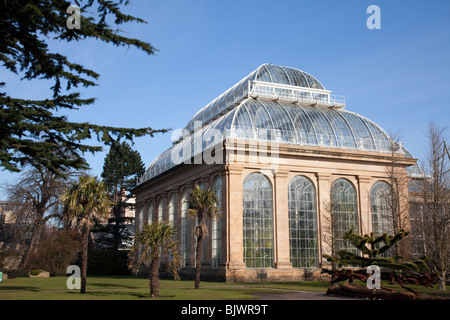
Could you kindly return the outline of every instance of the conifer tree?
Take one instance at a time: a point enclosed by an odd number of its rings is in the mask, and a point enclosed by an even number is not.
[[[414,261],[402,261],[404,257],[398,256],[379,256],[383,253],[391,249],[400,241],[410,234],[403,229],[394,235],[384,234],[380,236],[376,236],[372,233],[361,236],[351,230],[345,233],[343,238],[348,240],[358,249],[358,253],[341,250],[334,256],[323,254],[327,261],[336,263],[340,269],[333,270],[332,285],[328,291],[328,294],[335,293],[341,294],[345,292],[364,297],[389,299],[391,295],[397,299],[413,299],[418,297],[418,293],[414,290],[404,285],[409,284],[413,284],[431,287],[435,279],[435,275],[429,273],[429,269],[425,263],[426,255]],[[381,279],[388,280],[390,284],[398,284],[413,295],[410,295],[396,292],[395,290],[383,288],[379,291],[372,291],[363,286],[350,286],[346,285],[338,286],[334,286],[335,284],[343,281],[347,281],[351,284],[354,280],[360,280],[366,282],[370,275],[366,273],[369,266],[378,266],[381,270],[380,275]],[[330,273],[328,269],[323,272]],[[347,265],[347,269],[341,268]]]
[[[130,145],[125,141],[120,143],[114,143],[111,147],[109,152],[105,158],[103,169],[101,176],[114,204],[112,209],[114,218],[109,220],[115,222],[114,233],[114,248],[116,251],[119,247],[120,237],[120,226],[125,220],[122,213],[126,208],[127,205],[124,200],[122,193],[132,188],[135,184],[136,178],[142,175],[145,171],[145,166],[138,151],[132,149]]]
[[[4,71],[8,71],[20,77],[22,81],[50,80],[53,84],[50,89],[52,96],[41,100],[36,100],[10,96],[6,82],[0,82],[0,163],[3,168],[12,171],[20,171],[24,164],[29,164],[35,167],[47,167],[50,171],[63,175],[68,169],[85,169],[89,167],[82,155],[86,152],[96,152],[102,150],[101,146],[85,143],[87,139],[96,138],[103,144],[109,145],[115,141],[123,139],[132,140],[133,138],[167,131],[149,128],[122,128],[98,125],[87,122],[70,122],[67,117],[56,112],[75,109],[93,104],[96,98],[83,98],[74,88],[96,86],[99,74],[71,60],[59,52],[51,51],[49,47],[50,39],[64,43],[89,39],[95,39],[118,46],[134,47],[150,55],[158,51],[148,43],[137,39],[123,36],[118,28],[120,25],[132,22],[145,23],[142,19],[126,14],[120,10],[130,2],[123,0],[79,0],[73,1],[80,7],[79,28],[68,28],[70,0],[5,0],[0,2],[0,62]]]
[[[110,193],[119,192],[122,190],[130,190],[136,183],[136,178],[142,175],[145,171],[145,166],[138,151],[132,149],[130,145],[124,141],[117,143],[113,143],[108,154],[106,155],[101,176],[103,178],[105,185]]]

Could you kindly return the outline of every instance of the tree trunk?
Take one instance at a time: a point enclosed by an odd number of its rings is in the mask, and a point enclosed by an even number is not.
[[[120,240],[120,222],[122,206],[122,198],[120,194],[120,190],[117,192],[116,190],[114,193],[113,201],[115,204],[112,209],[113,211],[113,215],[115,219],[114,230],[114,242],[113,249],[118,252]]]
[[[159,296],[159,273],[160,257],[159,252],[158,252],[153,255],[152,253],[152,256],[150,264],[150,273],[149,277],[150,287],[150,296],[151,298]]]
[[[438,290],[441,291],[446,291],[446,273],[444,272],[439,272],[438,275]]]
[[[201,262],[202,249],[203,241],[202,231],[200,230],[199,229],[197,238],[196,257],[196,265],[195,284],[195,289],[199,289],[200,282]],[[200,227],[196,227],[200,229],[202,228]]]
[[[114,251],[118,251],[119,250],[120,234],[119,230],[120,228],[120,221],[119,223],[120,215],[120,206],[119,204],[113,207],[113,209],[115,218],[114,233],[114,245],[113,247]]]
[[[82,244],[81,265],[81,284],[80,293],[85,293],[86,289],[87,275],[87,266],[88,254],[89,232],[89,226],[84,226],[82,230]]]
[[[45,212],[42,212],[38,211],[36,220],[33,227],[31,239],[30,244],[20,264],[20,267],[27,267],[30,261],[30,259],[32,255],[36,250],[37,246],[40,241],[42,237],[45,225],[43,221],[43,217]]]

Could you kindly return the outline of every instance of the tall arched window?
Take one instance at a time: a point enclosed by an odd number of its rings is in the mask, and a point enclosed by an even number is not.
[[[148,205],[148,216],[147,221],[148,223],[152,223],[153,221],[154,203],[152,200]]]
[[[142,203],[139,207],[139,216],[138,227],[138,231],[142,231],[142,229],[144,222],[144,215],[145,205],[143,204]],[[142,252],[142,247],[140,244],[138,251],[138,255],[141,256]]]
[[[180,247],[181,263],[182,267],[186,267],[186,262],[188,258],[188,238],[187,215],[189,207],[189,190],[185,189],[182,194],[181,201],[180,228],[181,226],[180,243]]]
[[[160,198],[158,206],[158,221],[159,223],[163,222],[164,210],[165,204],[165,200],[164,198]]]
[[[273,224],[273,199],[272,186],[270,180],[264,175],[260,173],[252,173],[247,176],[243,184],[243,241],[244,261],[247,267],[255,267],[260,268],[269,267],[273,267],[274,257]]]
[[[288,188],[289,221],[290,259],[293,267],[317,267],[319,262],[318,255],[318,242],[317,225],[316,202],[316,194],[314,185],[309,179],[303,176],[296,176],[290,182]]]
[[[176,221],[175,216],[176,204],[175,200],[176,201],[175,195],[176,194],[172,193],[169,199],[168,212],[168,219],[169,223],[174,224],[174,221]]]
[[[378,181],[373,184],[370,194],[371,204],[372,230],[376,236],[382,235],[384,233],[393,234],[393,224],[392,215],[389,210],[390,186],[387,182],[383,181]]]
[[[212,268],[218,268],[221,258],[222,234],[222,210],[221,212],[222,204],[222,177],[218,176],[214,178],[212,185],[212,190],[215,194],[217,198],[217,203],[216,205],[219,209],[216,216],[213,217],[212,222],[211,239],[211,243],[212,247],[211,248]]]
[[[144,222],[144,212],[145,208],[144,204],[142,204],[140,205],[139,214],[139,224],[138,229],[139,231],[142,230],[142,226]]]
[[[335,251],[344,250],[357,253],[357,249],[353,246],[349,240],[344,240],[343,237],[345,233],[351,229],[358,234],[358,221],[357,198],[356,190],[352,183],[346,179],[339,178],[332,184],[331,191],[332,224],[333,232],[333,238],[336,239],[334,243]]]

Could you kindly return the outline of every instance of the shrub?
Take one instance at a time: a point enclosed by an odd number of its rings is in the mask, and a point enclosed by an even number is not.
[[[30,271],[30,275],[35,276],[39,275],[42,271],[41,269],[35,269],[37,270],[32,270]]]
[[[42,269],[48,271],[53,276],[62,276],[66,275],[67,267],[75,262],[78,256],[80,249],[80,243],[77,232],[72,230],[65,230],[63,231],[59,231],[50,237],[40,242],[36,250],[32,255],[27,267],[28,270],[35,269]]]

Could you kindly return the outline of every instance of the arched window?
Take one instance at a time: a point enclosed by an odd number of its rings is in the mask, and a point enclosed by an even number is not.
[[[142,229],[144,222],[144,215],[145,205],[143,204],[142,203],[139,207],[139,213],[138,227],[137,225],[138,231],[142,231]],[[138,251],[138,255],[141,256],[142,252],[142,247],[140,244]]]
[[[243,240],[244,262],[247,267],[254,267],[258,268],[273,267],[274,255],[273,226],[273,199],[272,186],[270,180],[264,175],[260,173],[252,173],[247,176],[243,184]]]
[[[148,223],[152,223],[153,221],[154,203],[153,200],[152,202],[149,203],[148,208],[148,217],[147,221]]]
[[[352,183],[346,179],[339,178],[332,184],[331,191],[331,202],[333,237],[335,240],[334,245],[335,251],[344,250],[357,253],[358,251],[351,243],[349,240],[344,240],[343,237],[345,233],[351,229],[358,234],[358,221],[357,198],[356,190]]]
[[[387,182],[383,181],[378,181],[373,184],[370,194],[371,204],[372,230],[376,236],[382,235],[384,233],[393,234],[393,224],[392,215],[389,210],[390,186]]]
[[[174,224],[174,221],[176,221],[175,217],[176,203],[175,195],[176,194],[172,193],[169,199],[168,212],[168,219],[169,223]]]
[[[140,205],[139,214],[139,224],[138,229],[139,231],[142,230],[142,226],[144,222],[144,212],[145,208],[144,204],[142,204]]]
[[[160,198],[158,206],[158,221],[159,223],[163,222],[164,209],[165,205],[165,200],[164,198]]]
[[[180,245],[181,264],[183,268],[186,266],[186,262],[188,258],[188,238],[187,215],[189,207],[189,190],[185,189],[182,194],[181,201],[181,209],[180,222],[181,226]]]
[[[316,202],[316,194],[314,185],[309,179],[303,176],[296,176],[290,182],[288,187],[289,223],[290,260],[293,267],[317,267],[319,262],[318,255],[318,242],[317,225]]]
[[[213,217],[212,222],[211,239],[211,243],[212,247],[211,250],[212,264],[212,268],[218,268],[221,258],[222,234],[222,214],[221,210],[222,206],[222,177],[218,176],[214,178],[212,185],[212,190],[215,194],[217,198],[217,202],[216,207],[219,208],[217,215]]]

